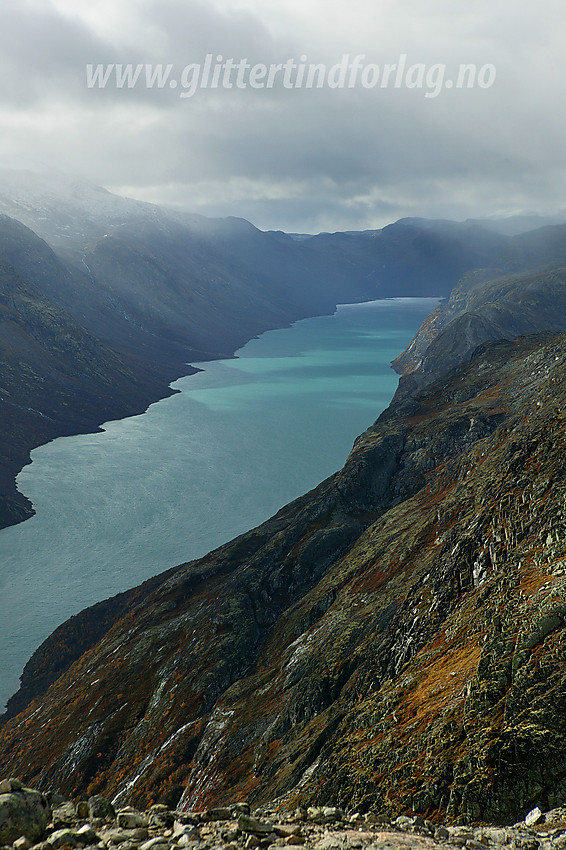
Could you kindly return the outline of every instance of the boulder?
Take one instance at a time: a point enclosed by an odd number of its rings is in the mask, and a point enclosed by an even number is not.
[[[52,809],[52,822],[57,829],[65,826],[72,826],[75,822],[77,818],[77,811],[75,805],[71,802],[67,801],[65,803],[58,805]]]
[[[2,794],[0,792],[0,844],[11,844],[23,835],[34,843],[39,842],[44,835],[51,814],[49,805],[45,796],[38,791],[24,787],[18,780],[6,780],[1,783]]]
[[[137,811],[132,809],[126,809],[118,812],[117,817],[117,822],[119,827],[125,829],[133,829],[148,826],[148,818]]]
[[[536,807],[530,811],[526,816],[524,821],[527,826],[532,826],[539,822],[542,818],[542,813],[539,807]]]
[[[83,844],[77,830],[65,827],[54,831],[49,837],[49,843],[53,848],[68,847],[76,847]]]
[[[97,818],[106,819],[115,817],[115,810],[111,803],[103,797],[96,795],[89,798],[88,803],[91,818]]]
[[[259,835],[267,835],[273,833],[273,824],[268,821],[261,821],[254,817],[249,815],[241,814],[238,819],[238,828],[244,832]]]
[[[88,846],[93,844],[97,844],[100,840],[98,835],[92,827],[88,824],[85,824],[77,830],[77,835],[79,839],[81,844]]]

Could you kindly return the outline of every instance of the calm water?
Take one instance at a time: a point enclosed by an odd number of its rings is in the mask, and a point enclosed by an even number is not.
[[[18,476],[18,486],[32,501],[38,514],[21,525],[0,532],[0,707],[17,687],[19,674],[30,655],[57,625],[86,606],[128,588],[169,567],[201,555],[268,518],[284,504],[313,487],[342,465],[355,439],[389,403],[399,380],[388,364],[405,347],[436,299],[396,299],[340,307],[334,316],[304,320],[287,329],[268,332],[239,350],[237,359],[200,364],[205,371],[174,383],[180,394],[152,405],[146,414],[106,424],[102,434],[62,438],[32,452],[33,463]]]

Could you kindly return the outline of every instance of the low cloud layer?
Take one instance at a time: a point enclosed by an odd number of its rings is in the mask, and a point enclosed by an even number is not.
[[[506,0],[432,0],[425,4],[412,0],[309,0],[202,0],[4,0],[0,12],[0,161],[28,158],[84,177],[116,191],[210,215],[243,215],[261,227],[305,232],[376,227],[405,215],[460,218],[530,212],[552,213],[566,208],[565,114],[562,107],[566,62],[563,50],[566,16],[558,0],[546,0],[542,8]],[[327,72],[339,63],[332,83],[306,85],[309,65],[324,65]],[[456,86],[460,65],[474,65],[485,77],[470,88]],[[153,74],[158,64],[171,67],[162,88],[146,84],[146,65]],[[111,69],[105,87],[87,85],[87,67]],[[398,65],[405,62],[404,74],[385,83],[386,65]],[[260,67],[283,65],[268,88]],[[126,68],[141,68],[135,85],[128,86]],[[206,56],[212,64],[206,86],[201,87]],[[228,59],[241,66],[223,77]],[[212,88],[213,65],[224,66]],[[187,96],[198,65],[199,85]]]

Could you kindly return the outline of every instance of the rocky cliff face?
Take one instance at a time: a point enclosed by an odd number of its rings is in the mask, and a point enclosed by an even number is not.
[[[497,270],[482,269],[466,273],[453,290],[448,301],[439,305],[427,318],[406,350],[393,361],[394,368],[404,376],[410,375],[410,380],[402,382],[401,392],[413,391],[415,387],[426,386],[470,358],[476,349],[485,342],[503,339],[513,339],[521,335],[550,331],[566,331],[566,267],[556,267],[510,275]]]
[[[564,474],[566,337],[548,335],[490,344],[468,364],[409,399],[399,400],[357,441],[344,469],[258,528],[200,560],[172,570],[135,595],[118,600],[103,624],[93,608],[59,629],[27,667],[28,683],[66,646],[67,670],[57,669],[52,687],[4,726],[0,738],[0,773],[20,773],[28,782],[74,794],[101,792],[140,804],[158,800],[188,808],[232,799],[304,801],[437,817],[514,821],[531,807],[553,808],[566,794],[566,682],[563,658],[566,647],[565,479]],[[74,659],[70,629],[86,635]]]

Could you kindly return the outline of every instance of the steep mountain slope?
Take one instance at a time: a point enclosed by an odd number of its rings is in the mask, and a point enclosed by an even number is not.
[[[5,725],[0,735],[0,771],[73,794],[101,791],[139,802],[158,798],[188,806],[233,798],[311,800],[459,818],[514,820],[534,803],[549,808],[561,802],[566,785],[565,732],[566,567],[564,550],[566,482],[564,478],[566,337],[537,336],[489,345],[468,364],[411,399],[397,402],[358,440],[343,470],[268,522],[203,559],[176,569],[135,597],[117,602],[104,630],[43,697]],[[69,628],[88,634],[98,614],[88,610],[57,631],[27,668],[28,684],[68,640]]]
[[[8,261],[8,257],[31,277],[40,277],[44,282],[57,274],[66,274],[48,247],[17,222],[0,223],[0,528],[16,520],[27,518],[32,513],[29,501],[14,488],[14,476],[28,460],[29,448],[60,435],[94,429],[103,420],[145,409],[155,394],[163,391],[163,375],[149,366],[142,378],[138,363],[119,355],[93,337],[64,310],[52,302]],[[4,250],[8,231],[10,236],[10,250]]]
[[[469,359],[479,345],[490,340],[512,339],[520,335],[548,331],[566,331],[566,268],[552,268],[547,270],[507,276],[492,270],[484,270],[467,273],[452,292],[449,301],[438,306],[425,321],[406,350],[393,361],[393,366],[403,375],[409,375],[410,379],[401,383],[401,392],[407,392],[429,384],[452,368]]]
[[[302,250],[315,250],[337,264],[347,262],[352,272],[368,274],[380,292],[387,296],[400,289],[400,293],[419,296],[428,294],[447,295],[462,275],[469,270],[493,265],[505,254],[507,264],[513,262],[514,247],[513,240],[474,224],[418,219],[403,219],[380,230],[357,234],[321,234],[301,243]],[[409,281],[411,291],[403,291]]]

